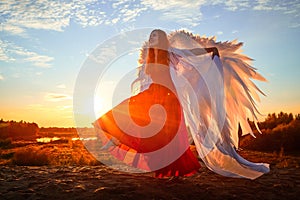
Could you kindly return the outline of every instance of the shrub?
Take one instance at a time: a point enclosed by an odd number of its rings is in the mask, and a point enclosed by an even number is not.
[[[8,138],[4,139],[0,139],[0,148],[5,149],[11,148],[12,144],[12,139],[11,138]]]
[[[12,161],[14,162],[12,163],[18,165],[31,166],[37,166],[48,165],[49,163],[48,155],[46,151],[41,149],[37,147],[30,147],[25,149],[23,148],[19,149],[15,151]]]
[[[272,129],[266,129],[262,130],[263,134],[259,135],[258,134],[256,139],[250,138],[252,137],[248,135],[241,138],[241,143],[240,143],[242,148],[260,151],[267,151],[271,152],[274,151],[278,152],[282,151],[283,148],[285,152],[295,152],[300,151],[300,121],[298,120],[294,120],[287,124],[280,124],[271,130]]]
[[[4,153],[1,152],[0,155],[0,159],[3,159],[8,160],[12,158],[14,154],[14,152]]]

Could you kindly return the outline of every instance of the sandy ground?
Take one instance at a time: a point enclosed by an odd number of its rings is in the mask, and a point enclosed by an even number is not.
[[[259,161],[261,158],[271,164],[271,172],[255,180],[240,179],[223,177],[214,173],[202,166],[200,172],[190,177],[186,177],[162,179],[156,179],[146,174],[130,174],[114,170],[104,165],[92,166],[43,166],[39,167],[31,166],[0,166],[0,199],[96,199],[165,199],[169,200],[182,199],[249,199],[253,200],[264,199],[300,199],[300,171],[299,167],[300,161],[300,157],[276,157],[276,155],[269,154],[266,156],[253,153],[247,153],[247,159]]]

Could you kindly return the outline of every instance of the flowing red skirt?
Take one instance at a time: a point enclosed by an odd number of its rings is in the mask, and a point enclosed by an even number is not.
[[[114,156],[132,166],[143,169],[154,171],[156,177],[185,176],[194,174],[200,167],[198,160],[189,148],[188,135],[184,122],[181,106],[175,94],[167,88],[158,84],[151,84],[148,89],[124,101],[102,116],[93,124],[98,127],[99,134],[106,135],[107,141],[112,137],[118,140],[118,148],[111,151]],[[158,105],[162,106],[164,111],[156,107],[151,106]],[[129,153],[132,156],[125,156]],[[129,162],[128,157],[131,157]]]

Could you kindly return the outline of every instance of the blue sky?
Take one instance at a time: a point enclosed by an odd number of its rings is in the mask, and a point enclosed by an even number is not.
[[[261,0],[255,1],[239,0],[225,1],[185,0],[152,1],[148,0],[99,1],[95,0],[81,1],[48,1],[44,0],[36,1],[27,0],[21,1],[14,1],[6,0],[0,2],[0,90],[1,94],[0,105],[1,118],[8,120],[16,120],[35,121],[41,126],[74,126],[72,101],[75,82],[81,67],[88,55],[100,44],[108,39],[125,31],[152,27],[167,30],[175,30],[184,29],[196,34],[217,37],[217,41],[237,40],[244,42],[243,53],[254,59],[253,65],[268,79],[268,83],[258,83],[259,87],[267,94],[259,105],[261,112],[265,114],[282,111],[296,114],[300,112],[300,90],[298,89],[300,72],[299,52],[298,47],[300,43],[300,1],[275,1]]]

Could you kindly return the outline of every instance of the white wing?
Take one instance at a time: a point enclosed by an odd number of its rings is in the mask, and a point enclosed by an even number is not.
[[[266,81],[266,79],[259,74],[251,65],[252,59],[240,53],[243,43],[239,42],[239,43],[235,40],[231,42],[216,42],[214,37],[209,38],[197,36],[181,31],[170,34],[177,39],[183,34],[193,39],[203,48],[210,47],[217,47],[219,51],[221,63],[223,68],[224,82],[225,106],[227,115],[227,119],[230,127],[230,134],[232,141],[236,148],[238,148],[238,127],[241,126],[242,132],[243,135],[251,133],[254,137],[251,127],[249,126],[248,119],[253,120],[259,132],[257,124],[257,116],[259,112],[256,106],[256,102],[260,102],[259,93],[264,94],[252,81],[253,80]]]
[[[176,87],[177,93],[183,109],[186,124],[191,134],[199,155],[208,168],[221,175],[233,177],[243,177],[253,179],[269,171],[269,165],[262,163],[253,163],[244,159],[237,154],[233,146],[238,147],[238,128],[240,124],[243,134],[253,133],[246,119],[250,118],[256,121],[258,112],[255,101],[259,101],[259,93],[263,94],[251,80],[254,79],[265,81],[250,64],[251,59],[239,53],[242,43],[232,42],[215,43],[215,38],[207,38],[193,35],[183,31],[170,33],[169,38],[171,48],[168,50],[172,52],[170,57],[171,65],[171,73],[173,81]],[[145,44],[142,50],[140,61],[141,65],[138,79],[133,83],[143,90],[142,84],[146,85],[151,83],[143,71],[143,65],[146,55],[145,48],[147,44]],[[216,55],[212,61],[211,55],[205,54],[200,56],[196,56],[187,49],[200,48],[206,47],[217,47],[219,51],[221,59]]]

